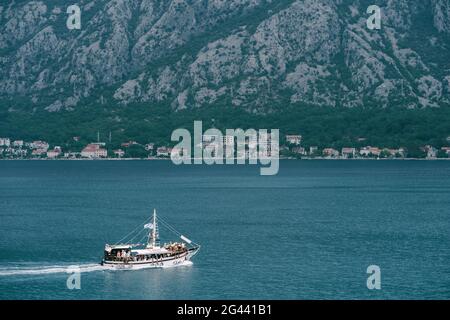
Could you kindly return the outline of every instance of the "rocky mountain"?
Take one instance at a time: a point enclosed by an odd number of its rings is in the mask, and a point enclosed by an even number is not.
[[[35,109],[44,109],[50,112],[75,109],[89,99],[101,104],[127,105],[135,103],[152,104],[165,103],[175,110],[212,105],[221,101],[254,112],[267,112],[272,106],[298,103],[307,105],[361,107],[366,105],[382,107],[399,106],[409,108],[437,107],[450,104],[450,2],[446,0],[152,0],[80,0],[81,30],[69,30],[66,26],[67,8],[73,1],[25,1],[13,0],[0,4],[0,100],[5,101],[25,100]],[[367,9],[372,3],[382,8],[381,30],[370,30],[366,24],[368,17]],[[8,103],[10,113],[16,109]]]

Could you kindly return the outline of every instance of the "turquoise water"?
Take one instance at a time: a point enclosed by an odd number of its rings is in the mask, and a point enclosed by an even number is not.
[[[279,175],[262,177],[257,166],[174,166],[170,161],[0,161],[0,299],[357,299],[450,299],[450,162],[404,161],[281,161]],[[104,244],[115,242],[150,216],[155,206],[164,219],[203,247],[191,266],[169,269],[129,271],[104,271],[95,265],[101,260]],[[81,265],[81,290],[67,290],[65,267]],[[368,291],[366,268],[373,264],[381,267],[381,290]]]

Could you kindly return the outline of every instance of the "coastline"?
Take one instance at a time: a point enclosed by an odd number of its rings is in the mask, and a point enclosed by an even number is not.
[[[450,158],[353,158],[349,159],[339,158],[327,158],[323,157],[305,158],[293,158],[289,157],[285,158],[280,156],[279,160],[304,161],[324,160],[327,161],[450,161]],[[171,158],[102,158],[92,159],[86,158],[72,159],[58,158],[60,159],[37,158],[32,158],[24,159],[19,158],[15,159],[0,159],[0,161],[171,161]],[[192,162],[196,158],[191,158]],[[234,160],[238,160],[235,157]],[[246,158],[246,163],[248,160]]]

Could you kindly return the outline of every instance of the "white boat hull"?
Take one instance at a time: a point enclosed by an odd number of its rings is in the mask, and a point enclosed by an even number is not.
[[[198,248],[194,250],[191,250],[186,254],[180,257],[175,258],[169,258],[161,260],[134,261],[125,262],[123,261],[108,261],[106,260],[102,261],[102,265],[109,269],[118,270],[134,270],[156,268],[168,268],[182,266],[188,266],[194,264],[189,260],[193,256],[198,252]]]

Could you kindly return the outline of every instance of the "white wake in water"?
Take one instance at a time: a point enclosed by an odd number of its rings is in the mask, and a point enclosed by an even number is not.
[[[107,268],[97,263],[97,264],[65,265],[42,266],[30,267],[17,266],[15,267],[0,267],[0,276],[5,276],[28,275],[40,275],[62,273],[67,273],[77,271],[82,272],[80,273],[107,270]]]
[[[113,266],[103,266],[97,263],[90,263],[92,264],[70,265],[62,265],[23,267],[25,266],[16,266],[0,267],[0,276],[36,275],[41,275],[63,273],[69,273],[78,272],[82,273],[98,271],[113,270],[134,270],[151,269],[155,269],[155,267],[148,265],[132,265],[115,267]],[[193,265],[192,261],[185,261],[173,266],[166,266],[162,267],[162,269]]]

